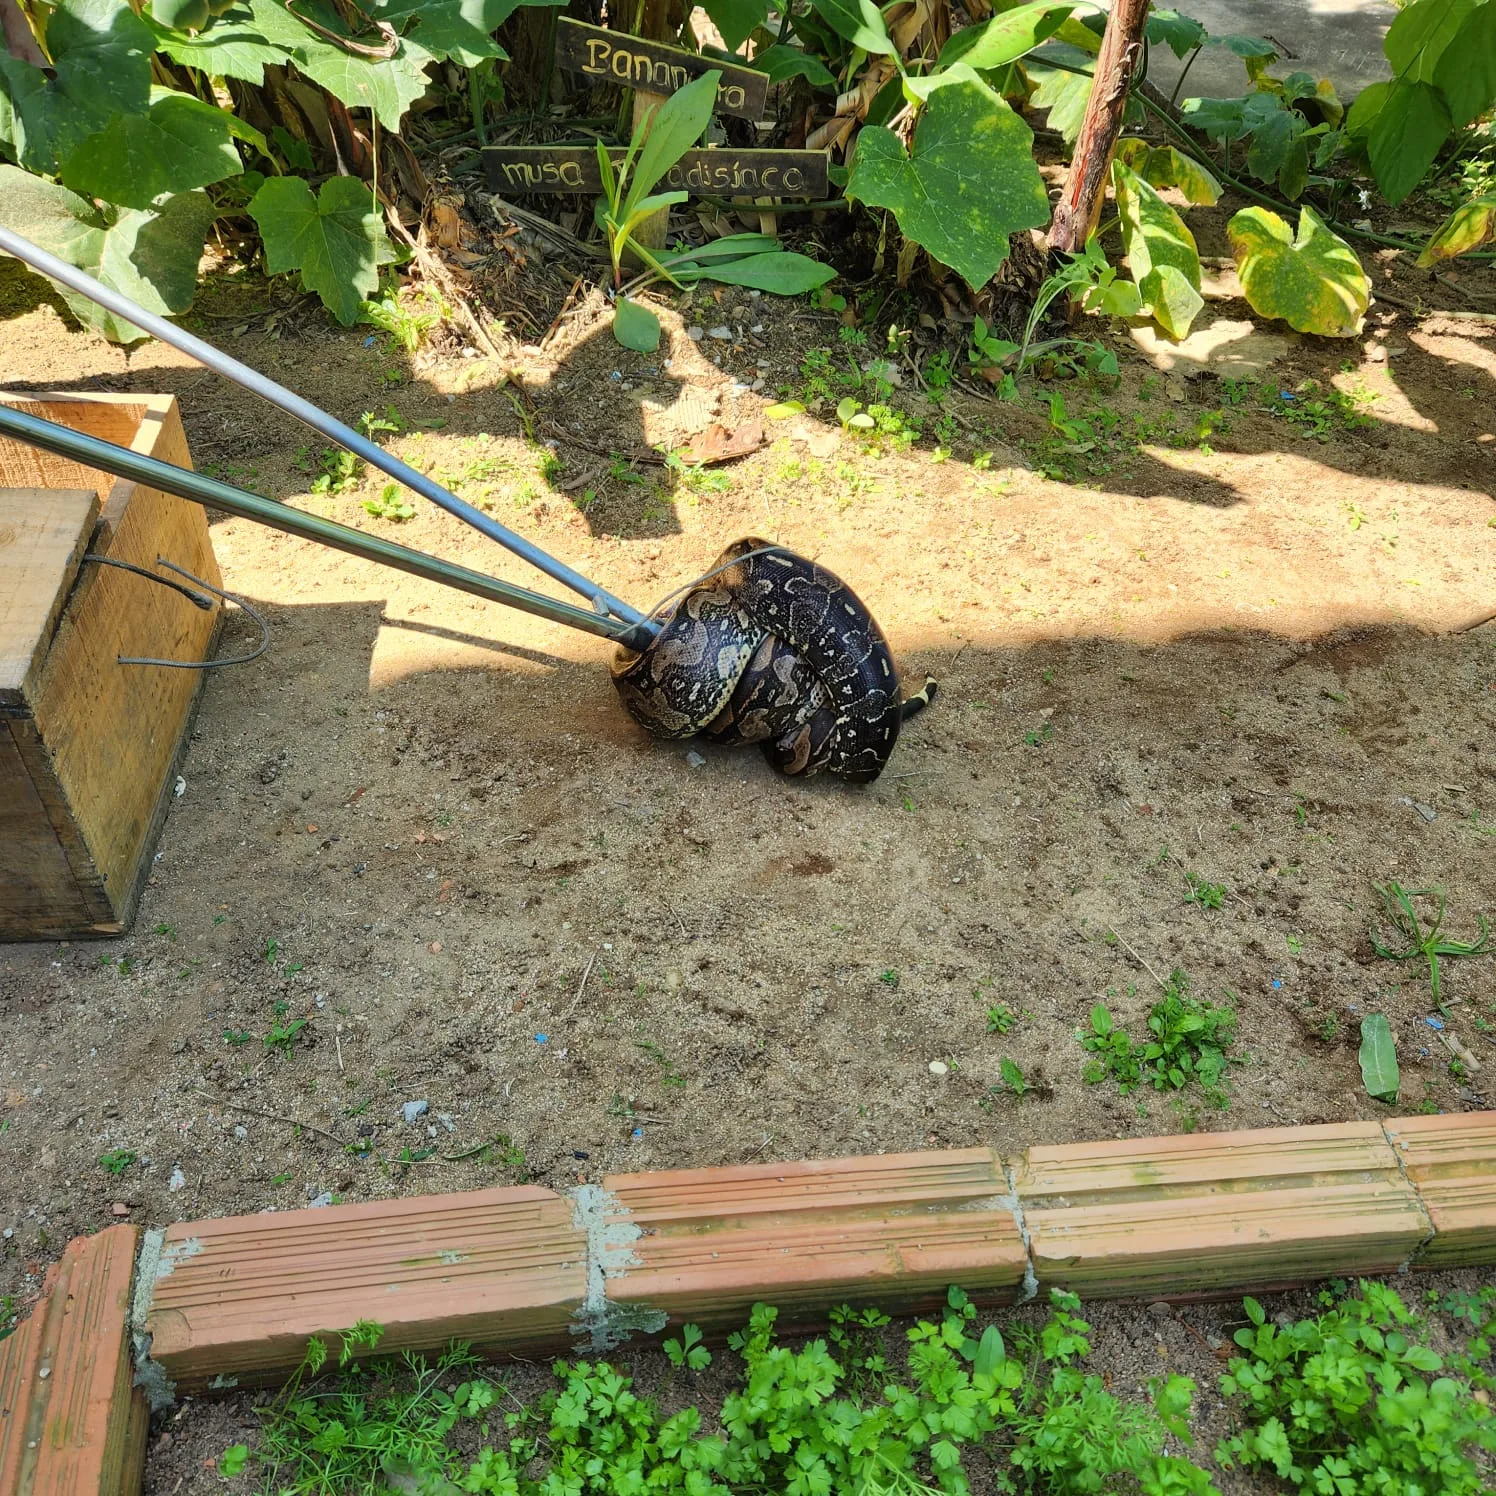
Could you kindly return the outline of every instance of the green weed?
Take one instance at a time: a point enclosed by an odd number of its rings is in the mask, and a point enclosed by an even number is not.
[[[987,1008],[986,1025],[988,1033],[1006,1034],[1017,1023],[1018,1015],[1004,1004],[1000,1003]]]
[[[133,1151],[122,1149],[112,1149],[100,1155],[97,1161],[102,1168],[111,1175],[118,1176],[123,1174],[137,1161],[138,1155]]]
[[[1461,941],[1440,934],[1447,908],[1443,889],[1406,890],[1398,882],[1389,880],[1386,885],[1373,885],[1382,902],[1386,921],[1401,939],[1403,945],[1398,949],[1383,945],[1373,930],[1371,942],[1378,956],[1400,962],[1422,958],[1427,962],[1433,1000],[1439,1003],[1441,995],[1440,957],[1469,957],[1483,954],[1489,947],[1489,930],[1484,914],[1476,915],[1481,938],[1473,942]],[[1428,898],[1437,899],[1437,913],[1426,929],[1413,901]]]
[[[1136,1043],[1118,1026],[1104,1002],[1093,1005],[1090,1032],[1081,1034],[1083,1047],[1097,1056],[1086,1064],[1082,1078],[1091,1085],[1113,1077],[1124,1095],[1146,1083],[1158,1090],[1181,1090],[1198,1081],[1211,1104],[1224,1107],[1228,1101],[1222,1084],[1227,1063],[1225,1052],[1233,1043],[1236,1016],[1234,1008],[1197,999],[1189,993],[1187,975],[1178,969],[1172,971],[1163,997],[1151,1007],[1147,1022],[1149,1039]]]
[[[1439,1492],[1441,1496],[1482,1496],[1491,1489],[1477,1464],[1475,1451],[1496,1452],[1496,1418],[1461,1377],[1445,1375],[1445,1359],[1421,1342],[1420,1327],[1398,1294],[1386,1285],[1363,1281],[1358,1291],[1320,1315],[1279,1327],[1253,1298],[1243,1300],[1249,1324],[1233,1336],[1244,1355],[1233,1358],[1220,1390],[1238,1403],[1246,1427],[1217,1446],[1216,1457],[1224,1467],[1264,1467],[1301,1490],[1338,1496],[1379,1496],[1383,1493]]]
[[[1170,1436],[1186,1444],[1194,1384],[1178,1375],[1152,1380],[1149,1401],[1123,1401],[1084,1368],[1091,1332],[1074,1295],[1055,1290],[1043,1325],[1015,1329],[1011,1352],[996,1324],[981,1325],[966,1293],[952,1288],[942,1315],[909,1328],[901,1365],[891,1365],[881,1342],[889,1318],[875,1309],[833,1308],[829,1336],[794,1348],[777,1341],[777,1309],[760,1303],[728,1345],[738,1364],[710,1433],[700,1408],[687,1405],[667,1417],[624,1373],[605,1361],[556,1361],[551,1386],[526,1404],[484,1374],[465,1347],[455,1346],[434,1363],[412,1353],[330,1371],[327,1344],[317,1337],[288,1387],[261,1412],[258,1447],[232,1446],[219,1464],[225,1474],[256,1467],[262,1489],[287,1496],[398,1490],[446,1496],[618,1496],[657,1491],[696,1496],[783,1492],[785,1496],[952,1496],[971,1489],[966,1457],[976,1455],[982,1471],[1004,1469],[998,1489],[1027,1493],[1138,1491],[1148,1496],[1220,1496],[1207,1473],[1186,1459],[1162,1453]],[[666,1357],[678,1369],[701,1370],[714,1362],[693,1325],[665,1344]]]
[[[392,482],[383,486],[378,498],[363,500],[362,508],[373,517],[399,522],[414,518],[416,511],[414,504],[404,493],[398,484]]]
[[[1228,891],[1224,884],[1208,882],[1195,872],[1189,871],[1184,876],[1188,886],[1184,902],[1191,903],[1208,910],[1221,909]]]

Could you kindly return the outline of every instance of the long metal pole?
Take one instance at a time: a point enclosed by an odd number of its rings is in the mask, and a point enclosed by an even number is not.
[[[642,647],[651,634],[583,608],[526,589],[271,500],[226,483],[14,409],[0,402],[0,434],[95,468],[477,596],[599,636]]]
[[[0,226],[0,249],[198,361],[203,365],[264,398],[536,566],[542,572],[588,599],[596,611],[653,632],[653,627],[643,614],[388,452],[300,396],[153,313],[9,229]]]

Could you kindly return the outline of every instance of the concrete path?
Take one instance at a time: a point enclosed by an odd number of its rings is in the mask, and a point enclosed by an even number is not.
[[[1282,59],[1273,69],[1279,77],[1295,69],[1331,79],[1344,102],[1370,83],[1390,76],[1381,41],[1397,12],[1387,0],[1176,0],[1176,9],[1199,20],[1214,34],[1244,34],[1264,37],[1278,45]],[[1229,97],[1243,92],[1247,83],[1242,61],[1223,48],[1207,47],[1191,68],[1180,96]],[[1182,65],[1166,47],[1152,49],[1151,79],[1168,93],[1173,87]]]

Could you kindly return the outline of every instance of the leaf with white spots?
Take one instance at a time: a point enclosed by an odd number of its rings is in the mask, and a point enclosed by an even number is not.
[[[846,195],[868,205],[892,210],[904,235],[963,276],[974,289],[986,284],[1008,254],[1011,234],[1049,222],[1049,198],[1032,154],[1032,133],[1020,117],[965,64],[956,64],[941,75],[941,85],[932,89],[907,152],[899,135],[884,127],[864,128],[859,134]]]

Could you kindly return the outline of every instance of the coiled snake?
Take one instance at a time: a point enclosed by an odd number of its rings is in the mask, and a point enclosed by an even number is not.
[[[936,683],[928,677],[922,691],[905,702],[891,650],[875,619],[848,585],[828,570],[786,548],[749,537],[730,544],[704,579],[655,613],[659,634],[642,652],[621,648],[613,666],[613,680],[630,714],[654,736],[679,739],[702,733],[723,744],[759,743],[770,762],[787,775],[812,775],[822,770],[860,784],[877,779],[893,751],[902,722],[930,703]]]

